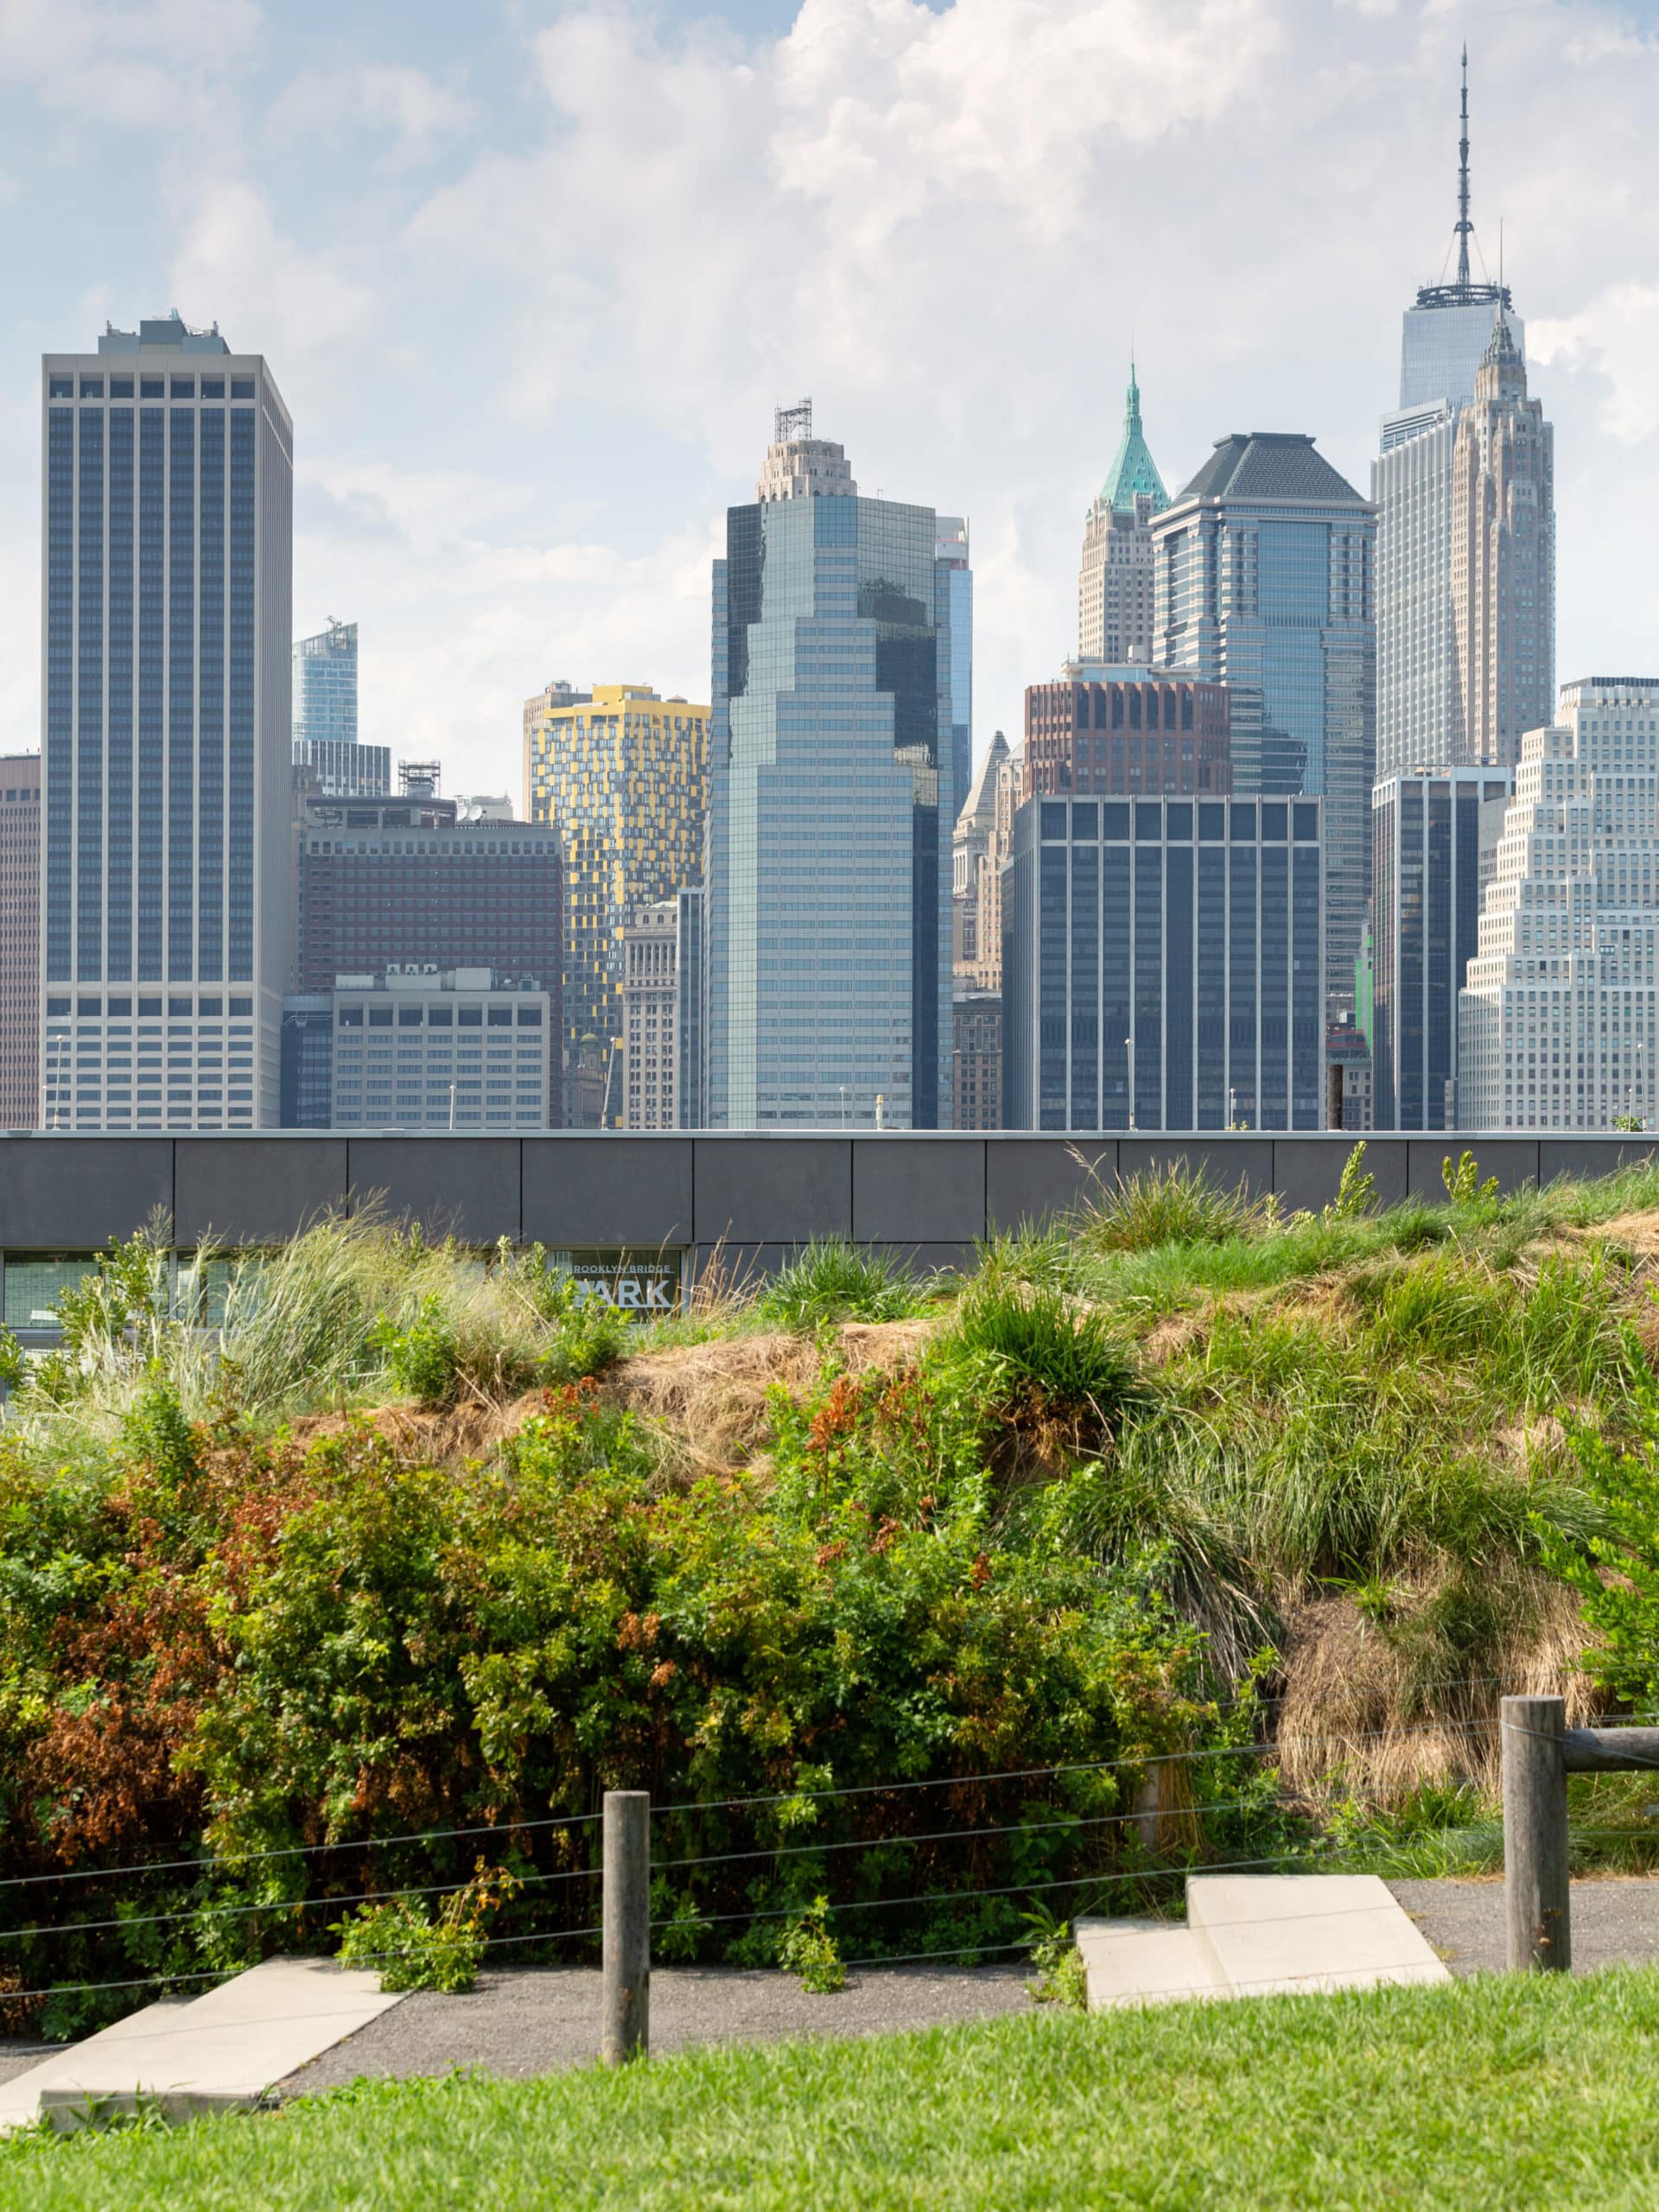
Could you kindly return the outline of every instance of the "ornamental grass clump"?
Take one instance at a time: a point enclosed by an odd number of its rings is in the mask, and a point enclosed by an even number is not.
[[[791,1329],[812,1330],[822,1325],[849,1320],[879,1323],[907,1318],[921,1309],[917,1287],[889,1255],[861,1248],[842,1238],[811,1239],[770,1282],[755,1303],[756,1316]]]
[[[1084,1208],[1077,1227],[1077,1239],[1084,1247],[1101,1253],[1147,1251],[1162,1245],[1218,1243],[1261,1233],[1267,1222],[1262,1205],[1250,1198],[1243,1184],[1230,1190],[1213,1179],[1205,1167],[1194,1172],[1183,1158],[1166,1165],[1123,1177],[1109,1186],[1098,1185],[1098,1194]]]
[[[1116,1434],[1128,1410],[1143,1402],[1143,1393],[1135,1357],[1108,1312],[1080,1304],[1057,1290],[1020,1283],[989,1273],[971,1282],[959,1300],[952,1326],[939,1338],[936,1365],[960,1397],[977,1407],[982,1421],[1041,1436],[1046,1444],[1075,1452],[1097,1452]]]

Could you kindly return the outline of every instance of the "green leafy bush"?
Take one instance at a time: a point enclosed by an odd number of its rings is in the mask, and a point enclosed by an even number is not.
[[[355,1914],[333,1925],[340,1940],[338,1958],[341,1967],[365,1966],[378,1971],[382,1991],[390,1993],[426,1989],[461,1994],[472,1989],[486,1946],[489,1921],[499,1905],[521,1885],[505,1868],[487,1869],[480,1859],[472,1881],[446,1897],[435,1915],[420,1897],[401,1897],[361,1905]]]
[[[830,1926],[829,1898],[819,1894],[809,1908],[788,1924],[779,1945],[779,1962],[785,1971],[798,1975],[804,1990],[813,1994],[837,1993],[846,1986],[846,1972],[836,1939]]]
[[[1587,1488],[1605,1517],[1600,1529],[1575,1537],[1540,1518],[1537,1524],[1550,1567],[1577,1591],[1585,1619],[1597,1640],[1583,1656],[1586,1669],[1615,1698],[1649,1713],[1659,1708],[1659,1378],[1647,1363],[1633,1329],[1628,1329],[1632,1418],[1629,1432],[1611,1433],[1601,1423],[1579,1418],[1568,1425],[1569,1443]]]
[[[1039,2004],[1052,2004],[1066,2011],[1088,2012],[1087,1968],[1069,1920],[1039,1904],[1022,1916],[1031,1931],[1028,1940],[1029,1955],[1037,1979],[1027,1986],[1030,1994]]]

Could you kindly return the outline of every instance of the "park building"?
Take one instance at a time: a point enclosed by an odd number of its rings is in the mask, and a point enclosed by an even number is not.
[[[1019,808],[1004,887],[1003,1126],[1051,1130],[1317,1129],[1324,1124],[1323,804],[1314,798],[1058,798],[1035,795]]]
[[[1460,1007],[1459,1119],[1466,1128],[1606,1130],[1622,1123],[1654,1128],[1658,1101],[1659,1001],[1659,677],[1594,677],[1563,686],[1557,721],[1524,737]]]

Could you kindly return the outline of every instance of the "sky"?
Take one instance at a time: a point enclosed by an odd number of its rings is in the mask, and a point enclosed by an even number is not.
[[[521,791],[521,702],[549,680],[636,682],[708,698],[709,577],[728,505],[750,499],[777,404],[811,396],[817,434],[844,443],[861,487],[969,517],[976,575],[976,738],[1020,729],[1023,693],[1073,650],[1081,523],[1116,448],[1132,347],[1150,446],[1173,492],[1230,430],[1302,430],[1363,492],[1382,414],[1395,403],[1401,311],[1446,265],[1455,213],[1458,47],[1471,47],[1474,214],[1486,268],[1503,259],[1555,439],[1560,677],[1659,668],[1659,0],[766,0],[559,5],[531,0],[0,0],[0,751],[39,746],[41,353],[93,347],[99,331],[173,308],[268,359],[296,422],[295,628],[360,624],[360,736],[444,765],[446,789]]]

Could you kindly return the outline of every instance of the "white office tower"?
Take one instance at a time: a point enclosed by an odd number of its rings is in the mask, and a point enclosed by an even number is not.
[[[279,1125],[280,1027],[289,950],[292,424],[264,359],[234,354],[218,331],[192,331],[175,315],[101,337],[95,353],[47,355],[42,361],[43,629],[42,1124],[54,1129],[220,1129]]]
[[[1654,1126],[1656,960],[1659,957],[1659,677],[1649,678],[1594,677],[1563,687],[1559,723],[1527,734],[1459,1014],[1459,1119],[1465,1128],[1607,1129],[1626,1114]]]
[[[1478,377],[1500,317],[1519,362],[1524,357],[1524,329],[1506,287],[1471,276],[1466,49],[1462,95],[1456,276],[1421,289],[1403,318],[1399,408],[1382,420],[1380,458],[1371,465],[1371,496],[1376,506],[1376,779],[1489,757],[1467,744],[1453,599],[1459,421],[1476,399]],[[1483,535],[1481,548],[1503,562],[1503,532],[1511,494],[1504,484],[1480,486],[1498,529]],[[1465,491],[1491,435],[1492,411],[1465,429]],[[1544,620],[1553,637],[1553,569],[1547,606],[1525,602],[1529,664],[1549,659],[1529,634]],[[1533,711],[1515,725],[1516,734],[1548,715],[1553,660]],[[1484,642],[1512,659],[1520,640],[1507,632]],[[1467,658],[1484,669],[1492,656],[1468,639]],[[1506,372],[1503,412],[1514,415],[1513,377]],[[1496,581],[1508,582],[1505,564]]]

